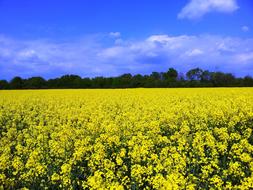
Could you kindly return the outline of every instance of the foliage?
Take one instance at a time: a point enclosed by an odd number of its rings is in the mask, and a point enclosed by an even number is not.
[[[0,189],[253,189],[253,183],[253,121],[253,89],[249,88],[242,89],[205,89],[138,89],[116,90],[61,90],[25,91],[1,91],[0,106]]]
[[[46,80],[41,77],[34,77],[26,79],[23,79],[19,77],[14,77],[9,83],[5,80],[0,80],[0,89],[69,89],[92,88],[134,88],[143,87],[150,88],[173,87],[253,87],[253,80],[251,76],[246,76],[243,78],[237,78],[230,73],[216,72],[210,72],[207,70],[203,70],[199,68],[192,69],[187,72],[185,77],[183,73],[178,74],[178,72],[173,68],[169,68],[167,72],[153,72],[149,75],[143,75],[139,74],[133,75],[129,73],[116,77],[110,77],[106,78],[101,76],[92,78],[82,78],[77,75],[65,75],[59,78],[52,79]]]
[[[197,68],[189,70],[186,74],[187,78],[192,81],[193,80],[200,80],[201,79],[203,74],[203,70],[199,68]]]

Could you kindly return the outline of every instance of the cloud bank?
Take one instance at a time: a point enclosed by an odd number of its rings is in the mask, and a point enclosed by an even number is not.
[[[253,75],[253,39],[247,38],[224,37],[220,36],[208,35],[193,36],[185,35],[176,36],[162,35],[152,35],[142,40],[127,40],[121,39],[120,43],[116,42],[120,39],[111,38],[110,34],[101,36],[101,35],[88,36],[74,41],[55,41],[42,39],[36,40],[19,40],[4,36],[0,36],[0,79],[9,79],[17,75],[24,77],[38,76],[42,76],[46,78],[55,77],[65,74],[77,74],[83,77],[106,76],[116,76],[125,73],[130,73],[134,74],[139,73],[144,74],[148,74],[154,71],[166,71],[169,67],[173,67],[182,72],[184,72],[195,67],[217,71],[231,72],[238,76]]]
[[[178,18],[183,19],[185,18],[190,19],[196,19],[200,18],[206,14],[212,12],[230,13],[233,12],[239,8],[237,4],[236,0],[190,0],[190,1],[181,11],[178,15]]]

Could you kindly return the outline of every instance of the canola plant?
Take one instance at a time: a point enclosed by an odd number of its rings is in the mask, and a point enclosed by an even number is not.
[[[203,89],[132,89],[98,90],[44,90],[0,91],[0,189],[126,189],[241,189],[253,189],[253,88],[233,88]]]

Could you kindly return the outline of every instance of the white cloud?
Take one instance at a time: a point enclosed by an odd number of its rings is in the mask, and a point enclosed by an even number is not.
[[[101,50],[97,55],[101,57],[108,58],[115,58],[120,56],[118,55],[122,55],[120,54],[125,53],[125,49],[124,48],[119,46],[114,46],[116,47],[112,47]]]
[[[247,38],[224,37],[211,35],[190,36],[188,35],[177,36],[161,35],[152,35],[143,40],[137,40],[131,41],[122,39],[120,44],[106,43],[110,40],[116,40],[109,37],[103,42],[104,38],[98,37],[87,37],[74,41],[57,42],[48,40],[18,40],[0,36],[0,73],[1,78],[5,78],[9,79],[16,75],[27,77],[40,75],[46,77],[56,77],[65,74],[77,74],[83,76],[115,76],[124,73],[138,73],[147,74],[153,71],[165,71],[170,67],[174,67],[181,72],[184,72],[191,68],[198,67],[211,70],[220,70],[226,72],[231,72],[238,75],[245,75],[253,73],[253,39]]]
[[[235,56],[238,62],[243,63],[253,62],[253,52],[248,52],[246,53],[242,53]]]
[[[233,47],[230,47],[230,43],[226,42],[226,43],[222,41],[223,42],[217,43],[217,48],[219,51],[228,52],[234,52],[235,51]]]
[[[202,55],[204,52],[202,50],[195,48],[197,49],[194,49],[190,50],[185,53],[187,56],[195,56]]]
[[[120,32],[111,32],[110,31],[109,36],[116,38],[118,38],[122,35],[121,34]]]
[[[28,49],[30,50],[23,50],[18,53],[19,57],[28,58],[32,57],[36,55],[36,52],[32,49]]]
[[[181,11],[178,15],[178,18],[182,19],[185,18],[192,19],[196,19],[200,18],[206,14],[214,11],[216,12],[229,13],[233,12],[239,8],[237,4],[236,0],[190,0],[190,1]]]
[[[243,32],[248,32],[250,30],[248,26],[244,26],[241,28]]]
[[[149,42],[161,42],[162,43],[170,41],[172,39],[167,35],[154,35],[150,36],[147,40]]]

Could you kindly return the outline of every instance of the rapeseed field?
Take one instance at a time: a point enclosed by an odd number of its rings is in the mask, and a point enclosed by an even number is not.
[[[253,189],[253,88],[218,88],[214,89],[196,88],[194,89],[131,89],[97,90],[35,90],[13,91],[0,91],[0,189],[134,189],[249,189]]]

